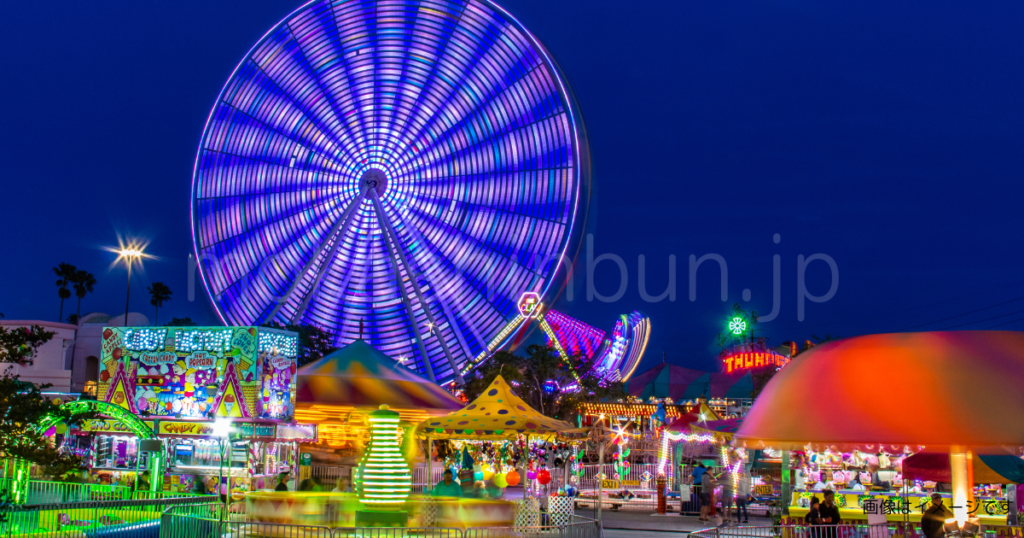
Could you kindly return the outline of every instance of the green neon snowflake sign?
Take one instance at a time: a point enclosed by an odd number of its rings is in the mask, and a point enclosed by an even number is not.
[[[729,329],[734,335],[738,335],[742,334],[746,332],[747,326],[747,322],[740,317],[734,317],[729,323]]]

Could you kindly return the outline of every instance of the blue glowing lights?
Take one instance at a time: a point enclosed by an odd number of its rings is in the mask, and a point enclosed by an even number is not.
[[[192,190],[193,238],[203,280],[224,323],[232,325],[311,323],[334,333],[337,346],[360,337],[392,357],[411,357],[406,366],[441,383],[453,379],[517,314],[517,301],[524,292],[549,293],[564,257],[575,255],[577,217],[584,214],[589,180],[588,153],[579,111],[557,68],[542,46],[510,15],[489,1],[457,0],[453,2],[315,1],[305,4],[267,33],[249,52],[225,84],[209,116],[196,159]]]

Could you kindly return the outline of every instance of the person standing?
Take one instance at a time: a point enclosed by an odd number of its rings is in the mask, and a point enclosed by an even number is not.
[[[822,524],[820,513],[820,500],[815,496],[810,498],[810,511],[805,517],[805,524],[809,526],[814,527]],[[820,534],[820,529],[812,528],[810,532],[811,538],[819,538]]]
[[[945,520],[954,517],[953,513],[944,505],[942,496],[938,493],[933,493],[931,497],[932,502],[922,515],[921,524],[921,529],[926,538],[941,538],[945,535],[943,527]]]
[[[839,525],[842,521],[838,506],[835,503],[835,492],[829,488],[824,491],[824,501],[819,508],[820,519],[822,524],[831,527],[823,530],[822,535],[823,538],[834,538],[836,534],[835,526]]]
[[[287,481],[288,483],[289,475],[288,473],[280,473],[278,476],[278,483],[273,491],[278,492],[289,492]]]
[[[680,511],[679,515],[683,516],[687,515],[686,507],[688,503],[696,503],[696,509],[701,510],[701,481],[705,470],[704,463],[699,463],[690,473],[689,481],[691,488],[690,499],[686,501],[680,497]],[[681,472],[681,476],[685,476],[685,472]]]
[[[714,506],[714,495],[717,485],[717,481],[713,473],[713,469],[708,468],[702,478],[701,507],[701,521],[708,521],[711,517],[715,515]]]
[[[732,506],[734,498],[734,491],[733,478],[728,471],[722,473],[721,479],[722,487],[721,503],[723,522],[725,524],[731,523],[732,519]]]
[[[740,469],[739,474],[736,494],[735,498],[736,502],[736,514],[738,523],[747,523],[749,522],[747,509],[751,494],[751,477],[745,469]]]
[[[700,498],[703,475],[706,473],[706,467],[702,461],[698,466],[694,468],[691,474],[692,479],[693,493],[697,495],[698,499]]]

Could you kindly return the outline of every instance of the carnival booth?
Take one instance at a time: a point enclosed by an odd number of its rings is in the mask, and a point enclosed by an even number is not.
[[[545,507],[551,524],[570,521],[573,511],[573,485],[550,488],[559,458],[563,476],[575,466],[575,455],[567,452],[564,445],[555,443],[559,437],[584,435],[585,431],[565,422],[544,416],[533,409],[514,393],[500,374],[479,397],[461,409],[450,414],[425,420],[416,429],[417,436],[428,441],[428,447],[436,440],[452,440],[460,450],[461,458],[449,462],[457,465],[461,488],[466,496],[472,497],[471,486],[495,492],[494,496],[500,497],[505,487],[516,485],[525,478],[523,498],[512,511],[510,501],[503,501],[507,507],[503,513],[492,505],[466,504],[465,499],[441,501],[438,505],[437,519],[447,524],[483,520],[496,525],[495,514],[504,513],[506,518],[515,517],[515,526],[535,526],[541,524],[541,507]],[[514,523],[509,519],[504,525]]]
[[[931,493],[938,492],[952,509],[957,527],[968,534],[978,532],[978,525],[1006,525],[1008,512],[1016,508],[996,484],[976,490],[978,462],[988,463],[990,455],[1013,456],[1024,444],[1024,343],[1024,333],[996,331],[964,331],[871,335],[833,341],[800,354],[771,380],[752,407],[736,435],[737,444],[756,449],[769,447],[783,451],[783,471],[787,475],[794,455],[800,468],[812,461],[818,467],[812,485],[797,480],[789,509],[790,517],[802,517],[807,511],[805,498],[821,493],[818,488],[832,483],[843,520],[864,522],[881,507],[880,517],[914,528]],[[947,465],[937,465],[949,478],[948,485],[920,473],[921,463],[939,458],[928,453],[944,455]],[[1012,468],[988,477],[1011,484],[1016,477]],[[854,477],[865,489],[843,489]],[[914,474],[905,475],[907,461]]]
[[[315,426],[294,424],[297,334],[262,327],[106,327],[102,334],[102,352],[96,399],[118,407],[143,420],[161,442],[157,457],[165,462],[163,475],[151,478],[162,490],[184,492],[203,490],[240,493],[269,486],[278,473],[297,469],[297,442],[316,439]],[[123,419],[108,414],[95,421],[87,421],[75,434],[75,449],[86,455],[93,467],[94,481],[134,481],[133,462],[144,456]]]

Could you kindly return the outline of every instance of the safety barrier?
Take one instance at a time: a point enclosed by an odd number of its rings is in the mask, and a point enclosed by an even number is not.
[[[829,525],[807,526],[747,526],[709,528],[690,532],[690,536],[694,538],[889,538],[891,531],[896,528],[888,524],[876,525]]]
[[[291,524],[257,521],[251,521],[247,515],[228,512],[219,502],[201,505],[172,506],[164,511],[161,518],[159,538],[211,538],[225,536],[256,536],[268,538],[526,538],[534,537],[555,538],[601,538],[600,523],[594,520],[575,516],[565,525],[498,527],[471,527],[467,528],[445,527],[395,528],[379,527],[330,527],[315,525]]]
[[[195,497],[133,500],[112,500],[24,505],[10,505],[0,508],[0,536],[8,536],[30,534],[34,537],[78,537],[85,536],[157,538],[161,514],[169,507],[191,504],[207,504],[212,497]]]
[[[854,524],[806,526],[792,525],[729,527],[709,528],[691,532],[690,536],[694,538],[894,538],[925,538],[918,524],[914,523],[907,524],[900,522],[874,525]],[[978,537],[1001,538],[1024,538],[1024,530],[1021,526],[989,525],[982,525],[977,533]]]

